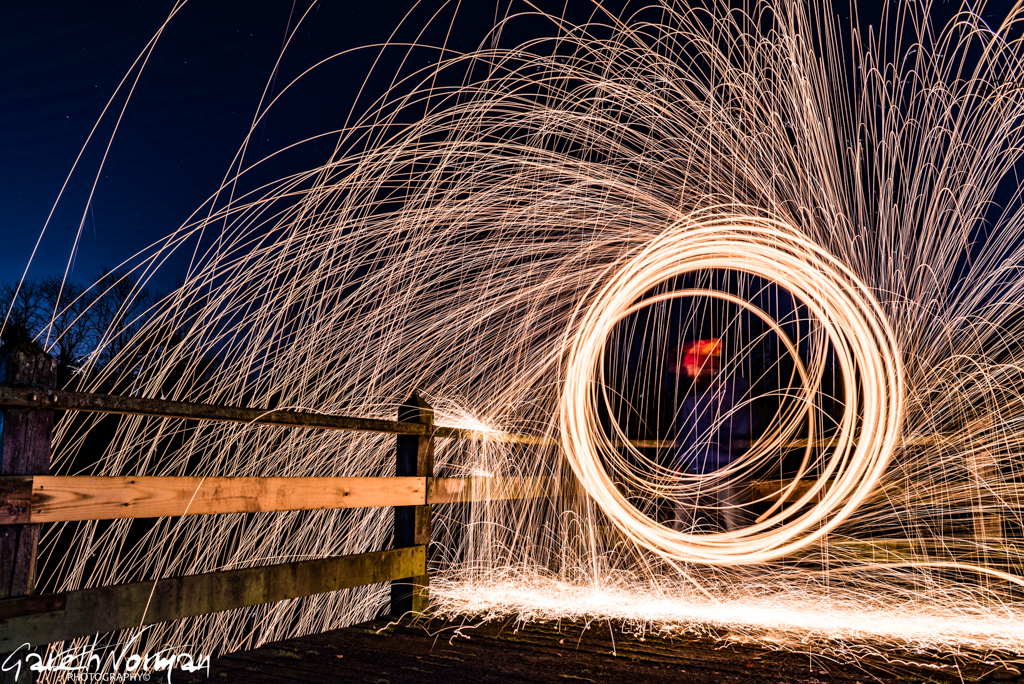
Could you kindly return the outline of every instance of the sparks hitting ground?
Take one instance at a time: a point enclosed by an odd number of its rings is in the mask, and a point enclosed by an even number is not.
[[[506,47],[498,39],[469,54],[446,52],[341,130],[331,163],[254,189],[232,179],[209,215],[181,227],[145,257],[143,268],[211,233],[219,237],[138,337],[162,352],[132,360],[119,384],[135,395],[390,418],[413,387],[424,391],[440,424],[481,428],[478,442],[438,441],[438,475],[555,476],[559,497],[440,508],[434,536],[438,607],[446,611],[504,611],[530,617],[604,615],[637,620],[637,625],[727,623],[766,643],[812,634],[933,648],[964,647],[1013,659],[1023,654],[1020,545],[1024,434],[1024,215],[1014,175],[1024,149],[1024,95],[1019,4],[1002,26],[991,27],[967,9],[948,25],[932,26],[919,3],[891,4],[878,35],[864,35],[812,2],[749,1],[740,10],[712,0],[699,10],[668,2],[618,17],[599,11],[582,27],[546,14],[552,37]],[[70,523],[50,532],[75,539],[70,558],[51,557],[42,571],[69,588],[381,549],[391,534],[390,511],[368,509],[162,519],[142,530],[130,521]],[[136,418],[124,421],[93,473],[109,475],[387,475],[394,465],[386,438]],[[705,313],[729,330],[727,374],[777,378],[767,427],[734,469],[683,478],[659,455],[620,444],[644,436],[663,399],[664,353]],[[210,650],[239,648],[365,620],[377,612],[385,593],[378,588],[347,591],[161,625],[145,635],[155,643],[179,640]],[[758,523],[739,531],[684,535],[662,524],[656,503],[743,473],[782,468],[784,444],[807,438],[785,490],[761,497]],[[57,469],[69,469],[84,427],[64,421],[58,429]],[[562,447],[487,438],[500,433],[546,436]],[[513,13],[494,32],[524,20]],[[825,398],[841,406],[831,419]]]

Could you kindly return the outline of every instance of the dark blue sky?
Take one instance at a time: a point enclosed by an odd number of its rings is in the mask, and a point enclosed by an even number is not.
[[[102,266],[112,267],[176,226],[215,188],[243,134],[283,34],[290,3],[267,3],[259,21],[237,3],[216,2],[217,11],[196,2],[172,22],[138,85],[115,138],[87,217],[72,277],[87,280]],[[43,1],[30,3],[6,3],[0,14],[0,46],[4,68],[0,74],[0,213],[6,245],[0,261],[0,279],[11,280],[19,275],[77,154],[121,79],[173,6],[167,1],[89,3]],[[112,124],[101,125],[52,221],[31,273],[40,276],[62,273]]]
[[[115,136],[91,204],[86,200],[124,98],[118,97],[83,158],[50,225],[28,277],[62,275],[83,213],[85,224],[71,278],[86,281],[103,267],[113,267],[181,224],[219,185],[248,129],[289,25],[294,25],[311,0],[192,0],[168,25],[140,79]],[[118,84],[175,5],[167,0],[83,2],[35,0],[23,3],[3,2],[0,11],[0,222],[4,245],[0,259],[0,282],[18,279],[74,160]],[[377,52],[366,50],[338,59],[307,80],[268,119],[256,151],[264,154],[294,140],[340,127]],[[407,1],[377,0],[370,2],[318,2],[286,56],[274,87],[279,90],[305,67],[335,53],[385,40],[410,6]],[[471,49],[494,20],[494,1],[467,14],[455,43],[461,49]],[[154,284],[168,288],[184,271],[185,260],[170,263]],[[329,148],[312,145],[294,163],[317,163]],[[422,27],[425,14],[409,24]],[[386,61],[381,75],[395,69]]]
[[[63,274],[83,212],[86,220],[70,277],[87,282],[103,267],[113,267],[181,224],[219,185],[247,130],[286,33],[313,0],[191,0],[168,26],[141,77],[118,129],[91,203],[86,199],[124,98],[116,98],[58,206],[28,277]],[[121,79],[175,5],[169,0],[104,1],[34,0],[0,5],[0,226],[0,282],[18,279],[79,150]],[[338,58],[303,82],[268,119],[255,150],[263,155],[293,141],[341,126],[377,51],[369,49]],[[411,4],[406,0],[337,1],[316,3],[283,63],[276,90],[310,64],[341,51],[385,40]],[[463,1],[450,44],[461,51],[474,48],[493,24],[496,6],[507,7],[507,0]],[[164,268],[153,284],[164,290],[184,273],[185,257]],[[425,3],[401,36],[411,40],[441,2]],[[323,161],[330,149],[313,144],[290,163],[309,166]],[[370,90],[383,88],[397,67],[398,51],[383,62]],[[585,0],[573,0],[570,18],[583,21],[594,8]],[[425,41],[439,43],[447,32],[447,19],[426,33]],[[528,38],[530,23],[516,25],[525,33],[508,37],[508,42]],[[566,4],[561,0],[539,3],[557,13]],[[425,51],[412,55],[423,66],[433,55]],[[1009,0],[989,4],[1003,15]],[[861,3],[863,15],[876,3]]]

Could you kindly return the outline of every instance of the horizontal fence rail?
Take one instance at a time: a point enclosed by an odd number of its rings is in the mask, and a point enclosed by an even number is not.
[[[0,601],[0,653],[10,652],[27,644],[34,646],[217,612],[423,575],[426,571],[426,547],[417,546],[377,552],[217,572],[36,596],[30,596]]]
[[[17,524],[68,521],[303,510],[353,508],[424,504],[427,490],[425,478],[368,477],[364,478],[329,477],[294,478],[282,477],[138,477],[32,476],[0,478],[0,524]]]
[[[554,494],[555,480],[549,477],[522,478],[502,477],[447,478],[401,477],[193,477],[10,476],[0,478],[0,525],[32,524],[68,521],[162,517],[174,516],[422,505],[548,497]]]
[[[356,431],[473,440],[484,439],[512,443],[558,445],[557,440],[541,436],[519,435],[400,421],[362,418],[292,410],[258,409],[135,397],[76,392],[52,391],[41,392],[37,389],[0,386],[0,407],[73,411],[81,412],[170,418],[310,429]]]
[[[543,476],[535,477],[498,477],[446,478],[429,478],[428,503],[437,504],[492,501],[551,497],[557,495],[557,480],[552,477]]]
[[[217,405],[88,393],[54,391],[42,393],[31,388],[0,387],[0,406],[18,408],[60,410],[97,413],[174,418],[271,426],[416,435],[431,435],[469,438],[469,431],[446,427],[443,434],[427,425],[397,421],[358,418],[308,412],[281,410],[268,410]]]
[[[550,476],[524,477],[276,477],[64,476],[0,476],[0,525],[11,525],[113,519],[125,519],[222,514],[448,504],[551,497],[557,495],[557,480]],[[756,480],[747,485],[751,500],[765,499],[776,500],[784,493],[783,503],[797,502],[817,483],[806,478],[792,487],[793,480]],[[1005,487],[982,498],[1009,504],[1011,500],[1024,500],[1024,485],[1009,490]],[[626,497],[649,498],[649,494],[622,489]],[[811,504],[821,500],[827,486],[810,498]]]
[[[293,410],[260,409],[91,393],[54,391],[41,391],[31,388],[0,386],[0,407],[53,410],[169,418],[310,429],[356,431],[511,443],[559,446],[561,441],[550,436],[513,434],[494,430],[482,430],[399,421],[353,417]],[[677,446],[673,440],[636,439],[627,441],[613,440],[613,446],[624,447],[628,444],[639,449],[663,449]],[[914,436],[903,439],[905,446],[917,446],[935,443],[936,438],[928,436]],[[808,439],[796,439],[783,446],[788,449],[802,449],[808,446]],[[831,446],[829,438],[820,438],[810,446],[817,448]]]

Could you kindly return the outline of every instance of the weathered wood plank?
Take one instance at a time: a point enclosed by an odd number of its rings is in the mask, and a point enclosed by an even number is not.
[[[15,601],[0,601],[0,620],[65,610],[67,593],[58,594],[45,594],[22,597]]]
[[[0,381],[6,384],[10,390],[37,399],[36,405],[19,408],[11,406],[3,409],[2,432],[0,439],[0,475],[25,475],[48,474],[50,465],[50,447],[54,417],[51,408],[39,403],[52,395],[56,382],[56,361],[34,344],[6,346],[0,352]]]
[[[546,476],[525,478],[509,477],[431,478],[427,498],[428,503],[433,504],[537,498],[544,498],[554,495],[555,478]]]
[[[25,476],[49,474],[54,413],[45,407],[5,407],[0,414],[0,476]],[[11,524],[0,527],[0,599],[34,595],[38,566],[38,549],[41,527],[20,519],[21,524]],[[28,342],[5,344],[0,351],[0,383],[17,388],[33,398],[48,397],[56,386],[56,361],[36,344]],[[0,512],[0,516],[22,513],[24,508],[24,483],[18,487],[20,495],[9,497],[14,505]],[[1,671],[0,684],[15,682],[17,672]],[[0,648],[0,662],[5,660],[4,649]]]
[[[349,478],[337,477],[312,478],[286,477],[136,477],[36,476],[32,478],[0,478],[0,525],[24,522],[41,523],[63,521],[220,514],[225,513],[328,509],[411,505],[424,504],[426,493],[426,478],[406,477]],[[27,507],[25,500],[27,486],[29,498]]]
[[[44,406],[6,407],[0,413],[0,476],[33,476],[49,474],[54,415],[52,410]],[[37,558],[41,527],[20,518],[19,523],[0,526],[0,599],[26,597],[12,600],[37,601],[34,596],[38,563]],[[56,361],[33,343],[6,344],[0,351],[0,382],[12,387],[34,399],[51,396],[56,383]],[[15,478],[23,480],[7,498],[11,505],[0,507],[0,517],[23,518],[25,489],[24,478]],[[0,673],[0,684],[14,681],[16,674],[8,670]],[[3,654],[11,649],[0,647],[0,660],[6,660]]]
[[[31,523],[31,509],[33,476],[9,476],[0,478],[0,525],[6,525],[27,524]]]
[[[0,599],[9,597],[31,595],[34,590],[37,572],[37,564],[38,544],[40,536],[40,525],[12,525],[0,527]]]
[[[45,393],[14,387],[0,386],[0,406],[10,407],[55,409],[86,412],[175,418],[305,428],[377,432],[383,433],[423,435],[429,434],[431,427],[397,421],[370,419],[295,411],[257,409],[100,394],[56,391]],[[445,436],[458,437],[467,431],[449,427]]]
[[[26,614],[26,608],[36,609],[38,600],[48,597],[30,597],[0,601],[0,652],[12,651],[27,643],[32,646],[254,605],[267,603],[426,574],[426,550],[423,545],[386,551],[165,579],[49,595],[51,612]],[[61,596],[65,604],[60,608]]]

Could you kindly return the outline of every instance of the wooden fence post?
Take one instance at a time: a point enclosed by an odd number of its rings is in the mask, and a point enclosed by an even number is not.
[[[432,436],[398,435],[396,453],[396,477],[433,477],[433,457],[434,443]],[[423,545],[429,547],[431,532],[431,506],[425,501],[423,506],[396,506],[394,514],[394,548]],[[429,602],[429,574],[393,581],[391,585],[391,615],[398,617],[409,612],[422,613],[427,610]],[[415,392],[398,410],[398,421],[433,425],[433,409]]]
[[[0,414],[0,475],[49,475],[50,453],[54,414],[52,410],[28,409],[4,409]],[[41,526],[37,524],[0,526],[0,599],[29,595],[34,593],[37,564],[37,553]],[[54,359],[35,344],[6,345],[0,352],[0,382],[13,387],[28,387],[38,391],[40,400],[48,399],[56,385],[56,364]],[[15,671],[0,672],[0,683],[14,682]],[[19,678],[21,682],[32,681],[31,675]],[[6,655],[0,655],[0,664],[6,659]]]

